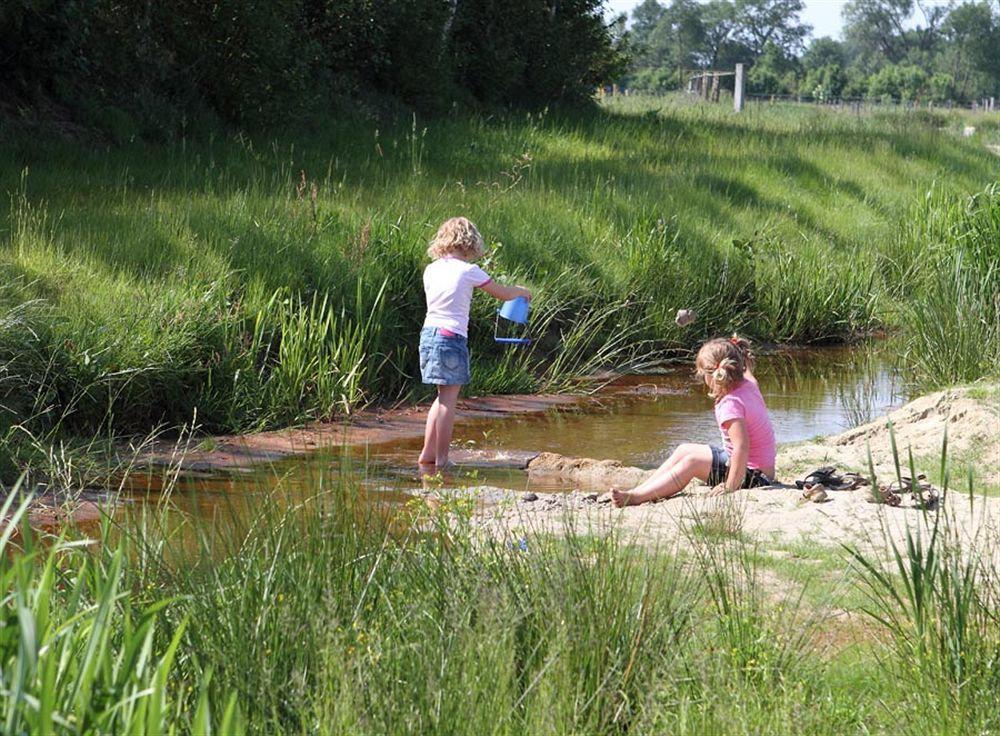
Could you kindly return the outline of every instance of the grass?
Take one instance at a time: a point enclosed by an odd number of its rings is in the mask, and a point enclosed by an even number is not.
[[[803,542],[778,561],[743,533],[704,536],[696,524],[678,549],[637,547],[619,533],[597,536],[569,525],[561,539],[531,534],[518,539],[479,537],[463,503],[432,507],[420,502],[388,509],[353,485],[362,468],[268,495],[241,500],[209,521],[150,506],[136,511],[124,525],[95,528],[97,544],[22,537],[16,552],[7,526],[3,578],[8,635],[0,639],[3,687],[0,716],[16,730],[64,733],[176,732],[181,733],[652,733],[989,733],[997,728],[1000,571],[988,553],[998,541],[981,535],[975,548],[961,545],[944,514],[930,517],[931,534],[883,545],[887,558],[856,549],[828,550]],[[844,622],[830,617],[833,610],[851,614]]]
[[[735,116],[719,106],[679,105],[629,99],[585,114],[550,112],[479,117],[458,114],[428,121],[344,119],[278,137],[227,135],[160,146],[132,143],[109,149],[66,141],[13,139],[4,144],[0,183],[11,203],[0,225],[2,283],[0,294],[0,456],[8,482],[25,466],[45,465],[46,447],[78,437],[115,437],[196,423],[205,433],[247,431],[348,414],[370,402],[423,397],[416,380],[415,342],[424,308],[419,276],[426,244],[440,220],[461,212],[476,221],[493,247],[484,266],[498,279],[528,283],[536,290],[533,349],[504,351],[490,340],[494,304],[479,296],[473,310],[474,393],[564,389],[572,377],[602,367],[635,365],[663,350],[686,349],[707,336],[738,329],[764,341],[838,341],[887,324],[930,325],[959,289],[968,303],[961,332],[973,347],[979,339],[995,340],[987,299],[996,271],[984,276],[998,203],[991,189],[972,208],[960,202],[996,181],[996,158],[976,140],[962,140],[948,116],[880,114],[861,118],[780,105]],[[983,368],[982,360],[952,372],[940,333],[911,350],[928,382]],[[959,257],[953,243],[966,241],[963,228],[983,233],[977,255]],[[700,321],[684,332],[671,321],[678,307],[696,308]]]
[[[178,675],[176,659],[189,622],[186,618],[165,629],[164,610],[177,599],[170,595],[150,596],[151,591],[133,589],[128,541],[109,546],[109,524],[101,527],[101,548],[91,553],[88,540],[46,539],[38,543],[24,521],[31,502],[15,490],[6,497],[0,516],[8,520],[0,537],[0,588],[3,592],[2,628],[5,633],[0,644],[0,719],[5,733],[71,734],[98,733],[210,733],[241,734],[242,722],[235,694],[230,695],[214,719],[208,698],[211,673],[191,682]],[[194,710],[180,709],[185,691],[189,692],[198,685]]]
[[[913,273],[905,288],[913,294],[902,307],[902,319],[908,354],[905,359],[925,385],[941,386],[974,381],[984,376],[996,376],[996,361],[992,358],[1000,348],[1000,187],[993,185],[975,196],[955,202],[942,201],[930,196],[913,224],[914,231],[910,236],[915,259],[906,269]]]

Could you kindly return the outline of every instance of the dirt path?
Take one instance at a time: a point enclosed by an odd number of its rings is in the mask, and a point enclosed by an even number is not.
[[[608,487],[628,488],[645,478],[649,471],[605,461],[541,454],[527,465],[530,476],[561,479],[574,490],[570,493],[535,494],[493,493],[497,503],[480,509],[475,522],[490,533],[515,535],[526,532],[564,533],[568,528],[596,533],[620,532],[648,544],[670,544],[690,532],[727,535],[747,534],[783,542],[814,542],[827,545],[849,543],[885,549],[885,534],[900,544],[905,539],[906,529],[933,523],[935,515],[916,508],[907,494],[898,509],[868,502],[864,490],[831,492],[828,502],[817,504],[802,501],[800,490],[793,487],[773,487],[741,491],[721,498],[707,496],[708,488],[694,482],[677,497],[657,503],[623,509],[613,509],[605,492]],[[830,464],[867,474],[867,453],[870,446],[878,480],[887,481],[896,477],[887,419],[893,423],[897,446],[904,455],[909,448],[920,461],[918,472],[940,451],[947,429],[950,454],[979,453],[994,461],[982,463],[982,484],[996,484],[1000,459],[1000,402],[993,400],[996,390],[987,391],[985,401],[969,389],[957,389],[924,396],[889,414],[886,418],[816,442],[779,448],[777,475],[787,483],[820,465]],[[1000,498],[967,493],[967,483],[961,478],[956,491],[949,492],[940,507],[953,532],[969,543],[989,545],[992,554],[1000,554]]]

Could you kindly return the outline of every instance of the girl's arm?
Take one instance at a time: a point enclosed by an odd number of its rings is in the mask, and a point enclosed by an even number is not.
[[[502,301],[508,301],[520,297],[524,297],[530,301],[532,297],[531,293],[528,289],[518,286],[505,286],[491,281],[478,288],[480,288],[488,294]]]
[[[728,423],[727,430],[733,449],[730,459],[728,476],[724,484],[720,484],[713,489],[712,495],[719,495],[738,490],[742,487],[747,471],[747,461],[749,450],[749,441],[744,419],[735,419]]]

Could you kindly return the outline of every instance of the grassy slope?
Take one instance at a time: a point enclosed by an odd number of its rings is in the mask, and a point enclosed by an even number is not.
[[[472,217],[496,248],[487,265],[497,277],[528,281],[539,290],[535,321],[549,326],[541,348],[571,356],[542,378],[576,370],[624,324],[664,346],[682,346],[721,330],[738,329],[766,339],[813,340],[843,337],[881,322],[913,264],[899,233],[928,189],[956,195],[980,190],[997,176],[997,158],[939,126],[947,120],[905,115],[858,119],[811,109],[755,110],[739,118],[719,107],[679,106],[651,112],[648,102],[625,101],[598,113],[448,119],[393,125],[339,120],[307,133],[251,141],[243,136],[160,148],[137,144],[109,150],[24,139],[7,147],[0,185],[12,197],[3,232],[1,304],[7,313],[0,345],[5,360],[7,423],[34,415],[33,432],[144,431],[157,422],[187,422],[195,411],[208,430],[239,430],[331,415],[371,398],[396,396],[413,385],[415,340],[423,309],[419,278],[425,244],[441,219],[459,213]],[[489,341],[491,305],[477,299],[473,340],[479,368],[473,390],[529,390],[539,385],[533,356],[502,354]],[[684,336],[672,325],[672,311],[693,305],[704,317]]]

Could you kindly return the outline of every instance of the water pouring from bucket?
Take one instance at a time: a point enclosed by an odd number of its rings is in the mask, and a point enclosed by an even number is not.
[[[522,296],[505,302],[497,311],[494,338],[497,343],[513,345],[527,345],[531,343],[531,339],[526,335],[530,309],[530,302]]]

